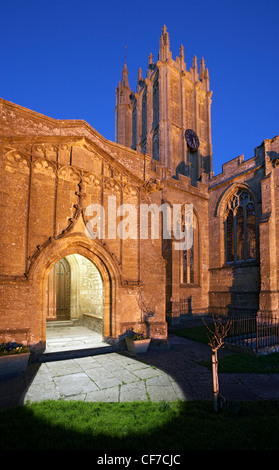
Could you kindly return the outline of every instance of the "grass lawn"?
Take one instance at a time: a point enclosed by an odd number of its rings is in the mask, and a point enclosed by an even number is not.
[[[58,450],[125,451],[125,455],[134,450],[147,452],[201,450],[279,450],[279,402],[239,402],[237,407],[215,414],[212,402],[186,402],[156,403],[152,402],[112,403],[91,403],[72,401],[48,401],[0,411],[0,450]]]
[[[204,326],[197,326],[199,327],[194,327],[188,328],[190,327],[182,328],[171,331],[172,334],[192,340],[200,342],[206,344],[208,344],[208,331],[206,327]]]
[[[220,358],[219,354],[219,360],[218,369],[220,373],[279,373],[279,352],[275,352],[268,355],[257,356],[249,352],[245,353],[235,353]],[[200,327],[184,328],[172,331],[172,333],[178,336],[186,338],[206,344],[208,344],[208,329],[204,326],[198,326]],[[211,360],[200,363],[211,370],[212,366]]]

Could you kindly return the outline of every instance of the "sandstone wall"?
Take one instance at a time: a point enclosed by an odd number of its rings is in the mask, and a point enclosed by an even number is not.
[[[76,254],[83,255],[97,265],[103,279],[105,293],[103,333],[105,337],[117,337],[129,327],[145,327],[142,312],[137,299],[140,292],[149,301],[156,289],[158,296],[155,316],[151,318],[150,330],[153,337],[164,339],[167,335],[165,317],[165,263],[162,257],[160,243],[147,240],[141,244],[139,236],[133,238],[120,236],[116,231],[116,237],[109,238],[106,231],[104,238],[95,240],[89,237],[86,225],[94,215],[87,207],[98,202],[105,210],[107,231],[109,198],[113,197],[117,207],[122,204],[131,204],[138,211],[141,201],[151,202],[150,194],[145,186],[145,175],[151,175],[150,160],[148,169],[144,156],[107,142],[84,122],[55,121],[1,100],[0,104],[1,116],[0,124],[2,136],[0,145],[1,193],[2,208],[1,215],[2,238],[0,258],[1,262],[1,338],[19,337],[33,344],[45,343],[46,299],[46,286],[48,274],[59,258]],[[126,218],[124,213],[116,216],[116,228]],[[136,234],[139,235],[139,218],[136,222]],[[25,328],[24,334],[20,332],[20,328]],[[124,224],[124,231],[130,228]],[[131,158],[137,154],[137,160]]]

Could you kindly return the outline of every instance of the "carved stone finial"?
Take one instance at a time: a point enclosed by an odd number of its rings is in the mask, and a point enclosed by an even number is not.
[[[182,44],[180,47],[180,59],[183,60],[184,60],[184,48]]]
[[[138,70],[138,77],[137,78],[138,82],[142,80],[142,70],[140,67]]]
[[[162,29],[162,33],[160,39],[159,58],[159,60],[164,61],[168,59],[171,59],[170,45],[169,36],[166,26],[164,25]]]
[[[200,63],[200,67],[199,76],[200,80],[203,80],[205,77],[205,62],[203,58],[202,58]]]

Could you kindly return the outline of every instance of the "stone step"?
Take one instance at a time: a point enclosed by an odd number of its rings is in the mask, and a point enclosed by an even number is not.
[[[71,320],[59,321],[55,321],[56,320],[52,321],[48,321],[46,322],[46,326],[47,328],[58,327],[64,327],[73,326],[76,324]]]
[[[74,350],[59,351],[47,352],[43,353],[36,356],[36,362],[46,362],[64,360],[92,356],[102,354],[106,354],[118,351],[120,349],[117,347],[108,345],[104,346],[78,349]]]

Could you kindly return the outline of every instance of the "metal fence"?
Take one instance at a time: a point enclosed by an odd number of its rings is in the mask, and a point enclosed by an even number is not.
[[[247,315],[230,317],[231,325],[225,341],[226,344],[239,347],[257,352],[270,349],[279,350],[279,316],[255,315],[253,316]]]
[[[179,315],[182,315],[189,314],[189,299],[187,298],[180,298],[179,301]]]

